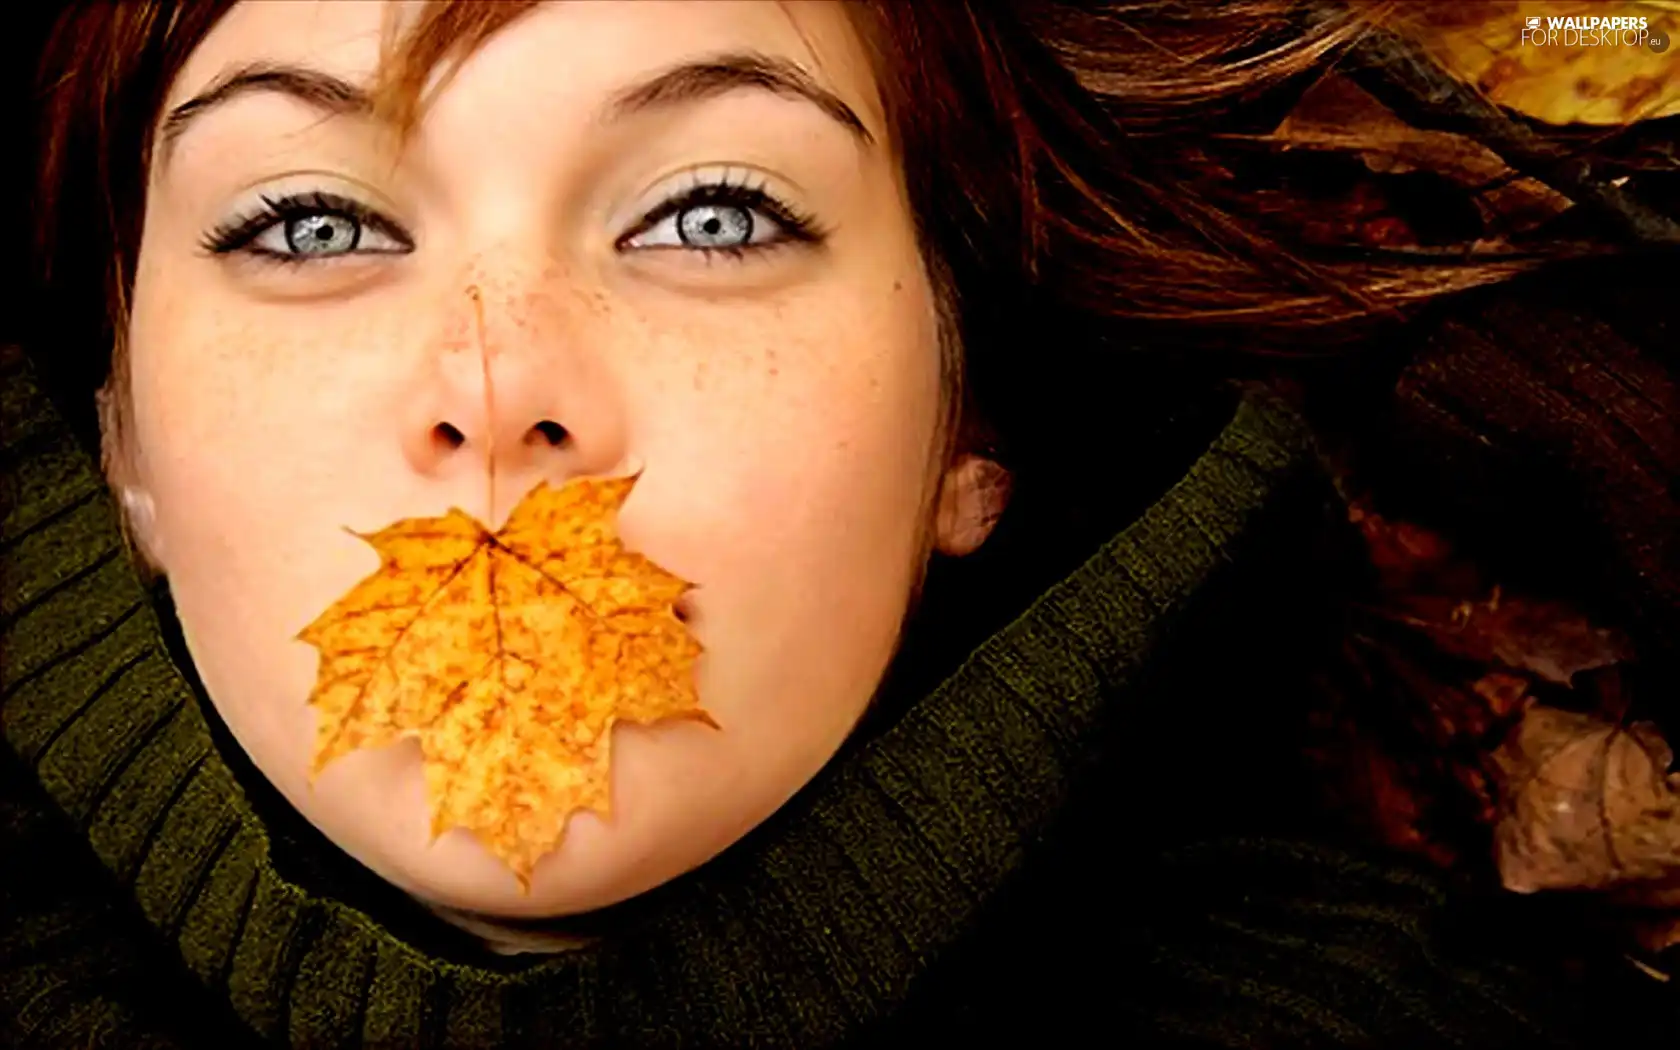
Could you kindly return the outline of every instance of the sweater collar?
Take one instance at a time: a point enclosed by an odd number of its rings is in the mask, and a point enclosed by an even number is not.
[[[55,802],[83,829],[96,856],[203,982],[226,993],[238,1015],[265,1038],[307,1047],[359,1030],[366,1045],[499,1045],[513,1031],[535,1046],[577,1041],[632,1044],[675,1030],[701,1046],[752,1041],[807,1046],[830,1044],[900,1007],[915,979],[953,943],[1029,855],[1101,749],[1099,725],[1127,699],[1154,651],[1191,628],[1187,612],[1216,593],[1228,562],[1280,536],[1279,516],[1314,504],[1316,466],[1300,420],[1276,401],[1249,394],[1179,482],[887,727],[844,752],[772,819],[713,863],[654,894],[642,920],[575,952],[467,965],[426,949],[342,898],[317,893],[277,869],[271,832],[218,749],[190,681],[171,656],[144,587],[129,564],[102,478],[38,389],[21,354],[0,358],[0,455],[15,493],[0,522],[0,643],[5,742],[32,767]]]

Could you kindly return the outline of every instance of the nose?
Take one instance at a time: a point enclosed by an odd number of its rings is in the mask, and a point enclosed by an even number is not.
[[[528,490],[544,479],[557,485],[572,476],[610,472],[623,460],[622,433],[603,379],[575,344],[587,336],[543,312],[542,305],[551,299],[540,290],[520,291],[473,281],[446,302],[434,352],[426,355],[425,378],[404,410],[403,447],[406,460],[417,473],[463,486],[457,502],[493,527]]]

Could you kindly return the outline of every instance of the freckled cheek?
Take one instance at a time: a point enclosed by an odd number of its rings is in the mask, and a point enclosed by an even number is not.
[[[261,521],[329,503],[371,444],[368,431],[379,406],[393,400],[369,386],[378,344],[375,332],[316,324],[301,325],[248,310],[218,313],[177,313],[172,323],[135,331],[132,383],[138,448],[170,511],[191,506],[187,529],[217,528],[216,514],[232,524],[248,517]]]
[[[805,557],[801,550],[822,537],[864,545],[884,543],[912,525],[937,401],[937,358],[926,333],[911,316],[892,316],[879,304],[871,311],[785,308],[753,318],[718,316],[655,332],[625,353],[634,370],[625,375],[642,452],[670,478],[669,503],[697,535],[709,536],[708,562],[737,550],[763,557],[779,547],[783,557]]]

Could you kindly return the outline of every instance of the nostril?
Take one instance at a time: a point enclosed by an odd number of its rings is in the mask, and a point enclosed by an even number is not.
[[[569,437],[568,433],[564,427],[550,420],[543,420],[533,426],[527,440],[533,443],[540,439],[551,446],[557,447],[563,444]]]
[[[466,442],[465,435],[451,423],[441,422],[436,425],[433,430],[433,440],[439,445],[450,450],[458,449]]]

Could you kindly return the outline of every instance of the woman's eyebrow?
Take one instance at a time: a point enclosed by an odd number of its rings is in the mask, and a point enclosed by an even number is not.
[[[349,81],[324,71],[304,66],[266,62],[253,62],[233,68],[217,78],[205,89],[169,111],[160,127],[162,165],[166,167],[178,141],[198,118],[239,98],[264,93],[273,93],[294,98],[330,116],[345,115],[370,116],[373,112],[372,98],[365,89]]]
[[[875,140],[855,111],[834,93],[817,83],[804,69],[788,59],[752,52],[740,51],[679,63],[615,94],[607,107],[607,119],[616,119],[640,110],[695,102],[742,88],[754,88],[809,102],[851,132],[863,145],[871,145]]]
[[[807,101],[848,130],[863,145],[873,145],[874,138],[852,107],[790,60],[751,52],[732,52],[678,63],[614,94],[605,107],[603,120],[608,122],[651,109],[690,104],[743,88],[756,89]],[[169,111],[161,125],[162,164],[166,167],[177,141],[199,117],[238,98],[261,93],[274,93],[294,98],[330,116],[373,116],[373,100],[367,89],[331,73],[302,65],[255,61],[229,70],[205,89]]]

